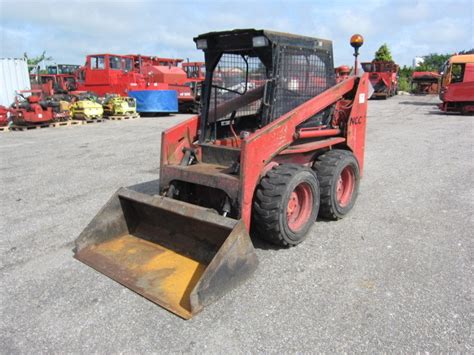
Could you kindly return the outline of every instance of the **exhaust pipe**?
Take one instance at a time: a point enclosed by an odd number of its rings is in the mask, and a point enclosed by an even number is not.
[[[76,240],[75,258],[79,260],[159,305],[183,318],[188,319],[250,277],[258,264],[257,258],[251,241],[243,221],[223,217],[206,208],[161,196],[153,196],[125,188],[121,188],[117,191]]]

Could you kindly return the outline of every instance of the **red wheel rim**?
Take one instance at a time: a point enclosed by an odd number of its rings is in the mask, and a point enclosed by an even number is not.
[[[313,203],[313,194],[310,185],[306,183],[301,183],[293,190],[288,201],[287,208],[287,219],[288,227],[293,231],[299,231],[306,223],[311,215]]]
[[[342,171],[338,179],[336,186],[336,196],[338,204],[342,207],[346,207],[351,202],[355,184],[355,176],[353,168],[350,166],[346,166]]]

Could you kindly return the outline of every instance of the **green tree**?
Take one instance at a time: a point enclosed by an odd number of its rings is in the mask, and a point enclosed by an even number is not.
[[[402,76],[407,77],[411,77],[411,76],[414,71],[414,69],[405,65],[404,66],[400,68],[399,72],[399,76],[402,77]]]
[[[391,53],[389,48],[387,44],[385,43],[380,46],[380,48],[375,52],[375,56],[374,61],[393,61]]]
[[[43,51],[41,55],[35,57],[29,58],[26,52],[25,51],[24,56],[27,61],[28,66],[30,73],[34,67],[35,68],[43,61],[51,61],[54,59],[51,57],[47,57],[46,55],[46,51]]]
[[[398,84],[400,92],[401,91],[411,92],[410,81],[411,83],[411,77],[414,70],[411,68],[406,66],[406,65],[399,69],[399,82]]]
[[[415,68],[415,71],[434,71],[438,72],[442,66],[451,56],[451,54],[444,54],[432,53],[427,55],[423,56],[423,60],[425,60],[419,66]]]

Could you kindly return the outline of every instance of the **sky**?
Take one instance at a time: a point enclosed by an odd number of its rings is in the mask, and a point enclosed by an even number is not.
[[[48,56],[52,56],[56,63],[84,64],[86,54],[103,53],[126,54],[134,53],[203,61],[203,53],[197,50],[192,38],[202,33],[239,28],[269,29],[333,40],[335,65],[349,64],[353,63],[352,48],[348,45],[351,34],[360,33],[365,37],[365,45],[360,49],[361,61],[371,61],[379,45],[387,43],[396,62],[402,65],[411,65],[413,58],[433,53],[453,53],[463,50],[474,48],[474,0],[352,0],[274,1],[261,0],[210,1],[108,0],[99,1],[81,0],[42,1],[0,0],[0,57],[22,57],[26,51],[30,57],[40,55],[45,49]]]

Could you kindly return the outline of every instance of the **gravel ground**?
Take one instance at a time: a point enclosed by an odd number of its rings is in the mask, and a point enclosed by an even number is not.
[[[253,278],[189,321],[184,321],[72,258],[73,241],[117,188],[156,179],[158,174],[160,131],[184,119],[184,115],[150,118],[131,121],[0,134],[0,217],[0,308],[0,353],[14,353],[219,352],[430,352],[473,352],[473,195],[473,117],[439,114],[435,107],[436,97],[398,96],[385,101],[370,101],[365,173],[356,207],[346,219],[336,222],[317,222],[311,230],[311,236],[302,244],[289,250],[275,250],[257,242],[260,265]]]

